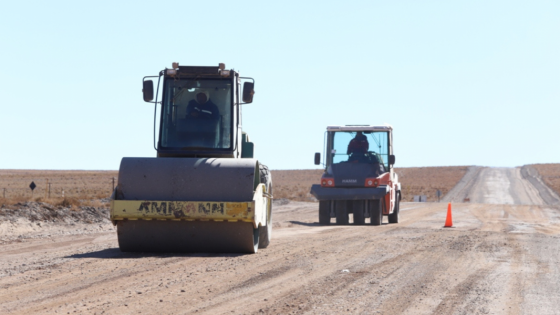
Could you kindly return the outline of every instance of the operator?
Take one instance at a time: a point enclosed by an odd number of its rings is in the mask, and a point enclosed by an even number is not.
[[[366,136],[362,132],[358,132],[354,139],[351,140],[348,146],[347,153],[349,156],[348,162],[355,163],[366,163],[371,164],[372,174],[376,177],[386,172],[383,164],[375,153],[368,152],[369,144]]]
[[[369,148],[369,144],[366,136],[360,131],[358,131],[355,137],[349,142],[347,150],[347,155],[349,155],[348,162],[363,163],[368,163],[369,159],[367,153]]]
[[[209,93],[205,91],[200,91],[202,92],[197,93],[195,98],[189,102],[186,110],[186,114],[187,118],[193,118],[212,119],[217,120],[219,117],[219,111],[216,105],[210,100]]]

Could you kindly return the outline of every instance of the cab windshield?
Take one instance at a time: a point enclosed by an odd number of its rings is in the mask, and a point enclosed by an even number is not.
[[[164,92],[160,145],[164,148],[185,149],[195,148],[200,149],[230,149],[232,145],[231,141],[232,115],[232,82],[228,80],[198,79],[181,80],[167,79],[165,83]]]
[[[374,164],[379,163],[383,168],[388,169],[388,159],[389,151],[388,142],[389,133],[383,131],[379,132],[373,131],[354,132],[346,131],[341,132],[335,132],[332,139],[330,159],[330,164],[351,163],[355,163]]]

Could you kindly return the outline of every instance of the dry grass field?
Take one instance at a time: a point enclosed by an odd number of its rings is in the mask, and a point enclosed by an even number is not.
[[[320,168],[315,170],[272,170],[273,190],[274,199],[287,199],[301,201],[315,201],[315,199],[309,192],[312,185],[320,183],[320,178],[324,171]]]
[[[118,176],[118,171],[84,171],[74,170],[70,171],[64,170],[0,170],[0,204],[13,204],[19,202],[32,201],[44,201],[52,204],[63,203],[74,203],[77,205],[90,205],[99,206],[91,203],[101,199],[107,198],[111,195],[112,189],[112,178]],[[35,183],[36,187],[33,192],[29,187],[31,182]],[[49,193],[49,183],[50,185],[50,196]]]
[[[71,171],[45,170],[0,170],[0,204],[11,204],[27,201],[42,201],[54,204],[65,202],[70,202],[79,205],[90,205],[97,206],[100,199],[108,198],[112,190],[112,178],[118,178],[118,171],[83,171],[75,170]],[[402,184],[403,201],[412,201],[414,195],[427,195],[429,201],[436,201],[436,190],[439,189],[445,195],[464,175],[468,167],[464,166],[451,167],[434,167],[400,168],[396,169]],[[312,201],[316,200],[309,193],[311,185],[319,183],[323,170],[272,170],[273,186],[273,194],[276,199],[284,198],[297,201]],[[29,185],[33,181],[36,185],[35,191],[31,192]],[[560,179],[556,177],[556,183],[560,185]],[[47,179],[50,186],[50,197],[48,189]]]
[[[537,169],[543,180],[546,184],[559,194],[560,194],[560,164],[533,164],[529,165]]]
[[[408,202],[413,201],[413,195],[426,195],[428,203],[429,202],[437,201],[437,190],[441,191],[444,197],[459,181],[465,174],[469,167],[467,166],[448,166],[446,167],[422,167],[400,168],[395,169],[399,176],[399,180],[402,185],[402,200]]]
[[[413,195],[426,195],[429,201],[437,201],[436,191],[439,189],[444,195],[455,186],[467,171],[468,166],[451,166],[447,167],[429,167],[397,168],[395,169],[402,185],[403,201],[413,201]],[[309,193],[311,185],[319,183],[323,170],[282,170],[272,171],[274,197],[278,199],[283,198],[300,201],[314,201],[314,198]]]

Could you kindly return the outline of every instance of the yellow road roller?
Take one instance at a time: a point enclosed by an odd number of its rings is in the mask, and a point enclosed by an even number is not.
[[[157,76],[143,77],[143,99],[155,105],[154,130],[154,146],[158,156],[149,158],[126,157],[121,160],[117,185],[111,197],[111,219],[117,228],[119,246],[122,252],[193,252],[256,253],[259,248],[265,248],[269,245],[272,231],[272,177],[267,167],[254,158],[254,145],[241,127],[241,105],[252,103],[254,92],[254,79],[246,77],[241,77],[238,72],[225,69],[224,63],[217,66],[183,66],[173,62],[171,69],[163,69]],[[158,78],[156,90],[152,78]],[[156,125],[159,130],[156,144]],[[155,124],[159,115],[159,124]]]

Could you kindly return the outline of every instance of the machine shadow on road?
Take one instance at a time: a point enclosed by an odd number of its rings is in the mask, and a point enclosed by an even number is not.
[[[314,226],[318,227],[323,226],[316,222],[311,223],[309,222],[293,221],[287,221],[290,222],[292,224],[307,226],[314,227]]]
[[[337,225],[336,223],[332,223],[329,225],[322,225],[317,222],[309,223],[311,222],[292,221],[287,221],[290,222],[292,224],[305,226],[314,227],[336,226],[345,226],[343,225]],[[383,223],[380,225],[387,225],[390,223]],[[371,224],[367,223],[366,224],[362,224],[368,226]],[[347,225],[353,225],[355,224],[351,223]]]
[[[137,259],[151,257],[169,258],[170,257],[205,257],[209,258],[214,257],[237,257],[242,256],[248,254],[236,253],[149,253],[151,252],[139,253],[123,252],[118,248],[109,248],[105,249],[81,254],[75,254],[64,257],[69,258],[79,259],[88,258],[111,259]]]

